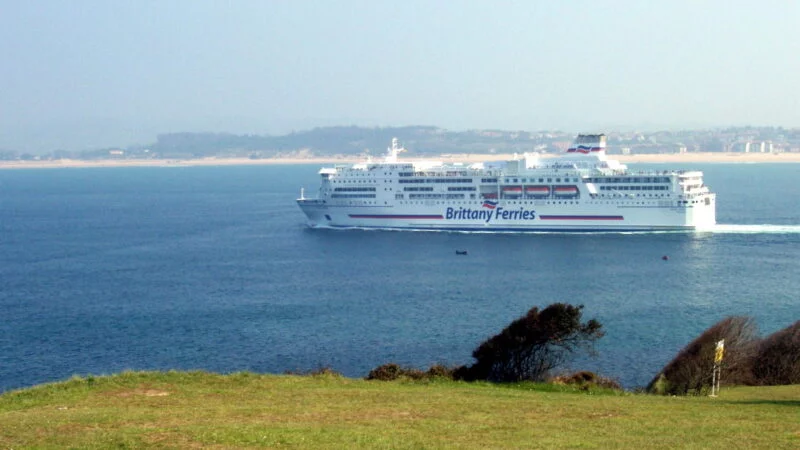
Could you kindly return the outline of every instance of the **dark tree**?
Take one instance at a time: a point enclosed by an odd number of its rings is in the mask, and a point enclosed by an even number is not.
[[[470,367],[463,367],[456,371],[455,377],[467,380],[484,380],[496,382],[543,381],[549,372],[563,363],[576,351],[582,349],[591,350],[593,343],[604,335],[601,324],[594,319],[581,323],[582,307],[558,303],[550,305],[541,311],[535,306],[526,315],[514,321],[498,334],[481,344],[471,355],[478,361]]]
[[[792,325],[777,332],[762,340],[757,346],[752,369],[757,384],[766,385],[800,384],[800,320]]]

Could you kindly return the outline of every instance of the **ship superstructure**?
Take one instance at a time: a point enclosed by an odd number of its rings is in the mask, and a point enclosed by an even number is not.
[[[444,163],[436,161],[399,161],[398,154],[404,150],[395,138],[383,161],[331,167],[320,169],[321,184],[315,198],[306,198],[303,192],[297,201],[312,227],[465,230],[488,231],[599,231],[688,230],[709,227],[715,224],[715,196],[703,182],[701,171],[633,171],[606,156],[606,135],[578,135],[574,144],[563,155],[545,158],[531,152],[507,161],[475,163]]]

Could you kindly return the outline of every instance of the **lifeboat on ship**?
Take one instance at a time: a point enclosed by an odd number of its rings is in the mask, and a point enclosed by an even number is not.
[[[554,190],[555,195],[560,196],[570,196],[577,195],[579,191],[578,190],[577,186],[557,186]]]
[[[549,195],[551,189],[547,186],[525,186],[525,192],[527,195],[542,196]]]
[[[502,193],[506,196],[518,196],[522,194],[522,187],[520,186],[506,186],[502,188]]]

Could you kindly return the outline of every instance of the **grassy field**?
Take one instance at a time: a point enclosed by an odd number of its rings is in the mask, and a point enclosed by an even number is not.
[[[200,372],[140,373],[128,372],[113,376],[82,378],[0,394],[0,448],[136,448],[141,447],[186,448],[275,447],[330,448],[378,447],[399,448],[657,448],[800,448],[800,386],[724,389],[720,397],[664,397],[599,390],[582,391],[573,387],[531,384],[504,386],[450,382],[382,382],[343,378],[331,375],[303,376],[256,375],[244,372],[225,376]]]

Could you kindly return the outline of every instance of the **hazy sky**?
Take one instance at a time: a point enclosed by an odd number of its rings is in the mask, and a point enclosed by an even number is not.
[[[738,125],[800,126],[800,2],[791,0],[713,1],[532,1],[348,1],[52,0],[0,0],[0,148],[23,150],[79,149],[153,142],[157,133],[177,131],[225,131],[237,133],[277,134],[320,126],[352,124],[370,126],[433,125],[451,129],[493,128],[531,130],[552,129],[599,131],[623,128],[675,128]]]

